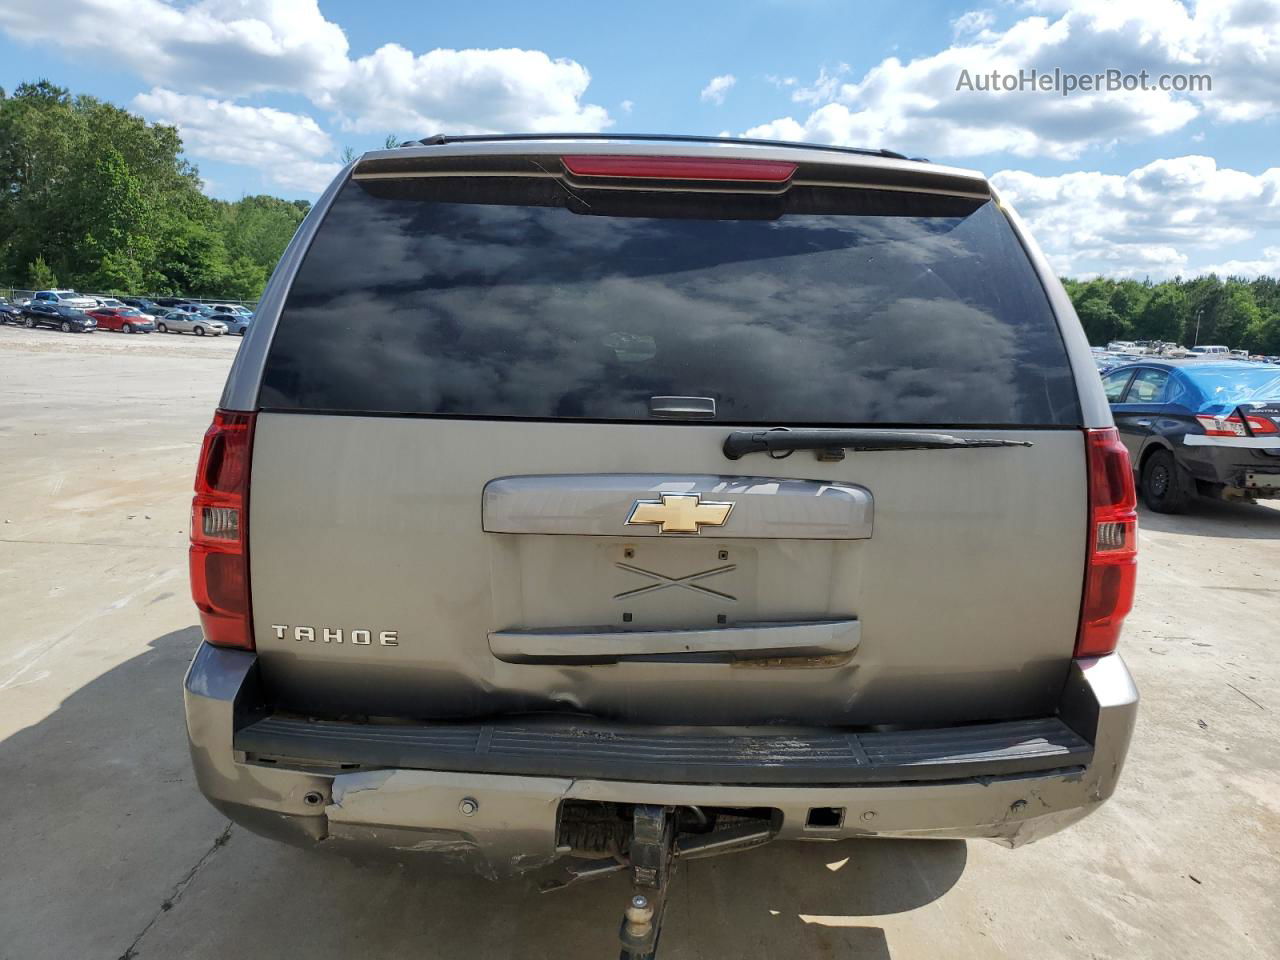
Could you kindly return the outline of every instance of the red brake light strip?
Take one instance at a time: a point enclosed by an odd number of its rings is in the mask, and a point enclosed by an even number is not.
[[[770,183],[783,183],[790,179],[797,168],[796,163],[745,158],[717,158],[633,155],[566,155],[561,158],[565,168],[572,176],[707,181],[744,181]]]

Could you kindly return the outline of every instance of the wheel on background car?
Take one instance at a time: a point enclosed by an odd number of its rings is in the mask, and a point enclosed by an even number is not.
[[[29,316],[25,318],[25,326],[29,329],[34,329],[36,326],[36,320],[32,317]]]
[[[121,328],[122,332],[126,334],[130,334],[134,332],[133,326],[129,323],[124,323]]]
[[[196,325],[193,331],[197,336],[205,336],[205,331],[203,327]]]
[[[71,332],[71,326],[69,322],[64,320],[60,325],[61,332],[67,333]]]
[[[167,326],[163,322],[157,323],[157,331],[163,333],[169,333]]]
[[[1143,500],[1151,510],[1162,513],[1181,513],[1187,509],[1194,494],[1194,481],[1184,469],[1178,466],[1172,454],[1164,450],[1159,450],[1150,455],[1144,463],[1140,479],[1140,487]]]

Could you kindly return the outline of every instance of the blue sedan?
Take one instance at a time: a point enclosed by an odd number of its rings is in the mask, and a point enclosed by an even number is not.
[[[1183,512],[1197,495],[1229,499],[1280,498],[1280,372],[1270,366],[1238,361],[1169,360],[1149,359],[1121,366],[1103,376],[1103,385],[1121,438],[1128,448],[1144,502],[1154,511],[1169,513]]]

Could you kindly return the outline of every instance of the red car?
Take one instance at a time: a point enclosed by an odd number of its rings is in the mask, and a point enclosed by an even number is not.
[[[100,307],[88,311],[88,315],[96,319],[99,330],[124,332],[125,333],[149,333],[155,330],[154,318],[132,307]]]

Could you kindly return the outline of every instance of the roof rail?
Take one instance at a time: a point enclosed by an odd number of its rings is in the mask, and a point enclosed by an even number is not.
[[[546,140],[604,140],[660,142],[726,143],[830,151],[928,163],[924,157],[910,157],[892,150],[818,144],[794,141],[690,135],[660,134],[610,134],[580,133],[536,133],[457,135],[436,134],[414,141],[407,141],[400,146],[433,146],[453,143],[533,141]]]

